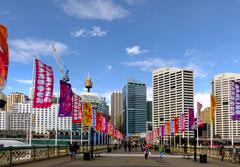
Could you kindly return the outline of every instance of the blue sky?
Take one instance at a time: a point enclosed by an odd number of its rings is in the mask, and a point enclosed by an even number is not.
[[[43,0],[39,1],[25,0],[1,0],[0,11],[0,22],[8,27],[9,33],[10,61],[8,83],[3,93],[8,94],[14,91],[23,92],[28,95],[31,84],[32,70],[32,58],[35,54],[44,62],[53,66],[56,79],[60,77],[55,60],[52,54],[50,45],[54,42],[58,53],[70,72],[70,82],[75,91],[82,92],[84,85],[84,80],[89,72],[94,83],[92,91],[108,97],[113,90],[121,90],[127,80],[131,78],[145,82],[151,91],[151,71],[156,68],[168,66],[172,67],[191,68],[195,71],[195,95],[197,100],[207,105],[211,88],[212,77],[216,74],[224,72],[239,72],[240,58],[240,0],[181,0],[100,0]],[[57,79],[55,81],[55,91],[59,87]],[[151,98],[150,90],[147,97]]]

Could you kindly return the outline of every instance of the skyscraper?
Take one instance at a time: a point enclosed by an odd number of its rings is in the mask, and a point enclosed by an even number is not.
[[[180,113],[185,113],[186,125],[186,132],[185,136],[189,135],[188,134],[188,112],[189,108],[193,108],[194,104],[194,100],[193,79],[193,70],[188,70],[173,68],[161,68],[156,70],[152,72],[153,94],[153,114],[152,116],[154,129],[168,122],[176,117],[180,117]]]
[[[129,80],[124,87],[122,92],[123,94],[123,125],[124,123],[123,129],[124,133],[127,137],[131,135],[132,134],[144,132],[146,131],[146,123],[147,119],[146,106],[146,85],[143,83],[133,80]]]
[[[15,103],[24,103],[26,102],[26,98],[24,94],[22,93],[15,92],[11,93],[11,94],[7,96],[6,109],[7,112],[10,112],[12,109],[12,105]]]
[[[121,123],[119,122],[120,120],[120,114],[122,111],[122,93],[117,91],[115,93],[114,91],[111,95],[111,121],[114,126],[117,126],[117,124]]]
[[[233,133],[233,137],[236,138],[240,139],[240,121],[232,121],[231,116],[231,88],[231,84],[233,80],[239,82],[240,82],[240,74],[230,73],[222,73],[215,76],[214,76],[212,84],[212,92],[217,98],[217,104],[214,123],[214,134],[221,137],[221,139],[231,139],[232,137],[232,131]]]

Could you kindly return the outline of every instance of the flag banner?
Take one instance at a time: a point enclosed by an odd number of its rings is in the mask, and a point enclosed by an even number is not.
[[[98,112],[97,111],[96,118],[97,119],[96,122],[97,126],[96,124],[96,130],[100,132],[102,129],[102,113]]]
[[[174,133],[178,133],[179,131],[179,120],[176,116],[174,119]]]
[[[96,108],[94,107],[92,107],[92,126],[95,130],[96,128]]]
[[[106,118],[104,117],[102,117],[102,125],[101,132],[104,133],[106,132],[106,127],[105,126],[106,122]]]
[[[164,137],[165,135],[165,129],[164,125],[161,125],[161,129],[162,135],[160,136]]]
[[[185,132],[186,128],[186,124],[185,115],[184,113],[180,113],[180,128],[181,132]]]
[[[1,24],[0,25],[0,91],[4,89],[6,84],[8,72],[9,58],[9,50],[7,40],[8,35],[7,30],[7,28]]]
[[[213,95],[211,95],[210,98],[210,104],[211,102],[210,107],[210,123],[213,123],[215,116],[216,107],[217,103],[217,97]]]
[[[72,123],[82,123],[82,104],[81,97],[74,93],[73,96],[73,107],[72,112],[73,110],[72,117]]]
[[[84,102],[83,105],[83,126],[88,126],[88,127],[92,125],[92,107],[90,103],[86,102]]]
[[[156,137],[159,138],[160,136],[159,129],[161,128],[156,128]]]
[[[47,65],[43,63],[37,59],[35,59],[36,69],[36,74],[35,85],[33,103],[33,108],[46,108],[51,107],[52,101],[53,92],[54,78],[52,67]]]
[[[170,125],[171,129],[170,132],[171,130],[171,135],[174,135],[174,131],[175,129],[174,124],[175,126],[174,122],[174,119],[170,121]]]
[[[60,80],[60,96],[59,111],[58,116],[61,117],[71,117],[72,111],[72,107],[73,91],[72,93],[71,85],[68,83],[64,82]]]
[[[201,124],[200,123],[200,114],[202,106],[202,104],[198,102],[197,103],[197,125]]]
[[[194,110],[191,108],[190,107],[188,112],[189,122],[189,130],[194,130],[192,129],[194,122]]]
[[[170,135],[171,129],[170,131],[171,125],[171,123],[169,122],[167,122],[167,135]]]
[[[232,80],[231,89],[231,106],[232,120],[237,121],[235,120],[240,120],[240,83],[233,81]]]

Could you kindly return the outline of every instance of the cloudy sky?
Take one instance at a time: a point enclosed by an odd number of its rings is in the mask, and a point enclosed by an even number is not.
[[[121,90],[128,79],[135,79],[146,83],[148,87],[148,99],[151,99],[151,73],[153,69],[169,66],[169,67],[190,68],[194,70],[195,74],[194,85],[195,97],[206,106],[209,104],[209,94],[211,90],[211,80],[214,75],[224,72],[239,72],[240,46],[240,1],[236,0],[167,0],[47,0],[36,1],[28,0],[1,0],[0,11],[0,22],[8,27],[9,33],[10,61],[8,83],[3,93],[9,94],[14,91],[23,92],[28,95],[32,77],[32,64],[33,56],[36,56],[46,63],[53,66],[55,77],[55,91],[59,90],[58,80],[60,76],[55,60],[52,55],[51,44],[54,43],[58,54],[61,58],[63,63],[70,72],[70,81],[75,92],[80,92],[84,90],[84,80],[89,72],[93,80],[93,91],[105,96],[109,99],[112,90]]]

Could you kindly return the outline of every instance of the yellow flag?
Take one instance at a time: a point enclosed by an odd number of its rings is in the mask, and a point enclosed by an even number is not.
[[[210,108],[210,123],[213,123],[215,115],[216,106],[217,102],[217,100],[216,96],[212,95],[210,97],[210,103],[211,101]]]
[[[87,127],[91,126],[92,122],[92,107],[90,103],[86,102],[84,102],[83,107],[83,126],[89,126]]]

